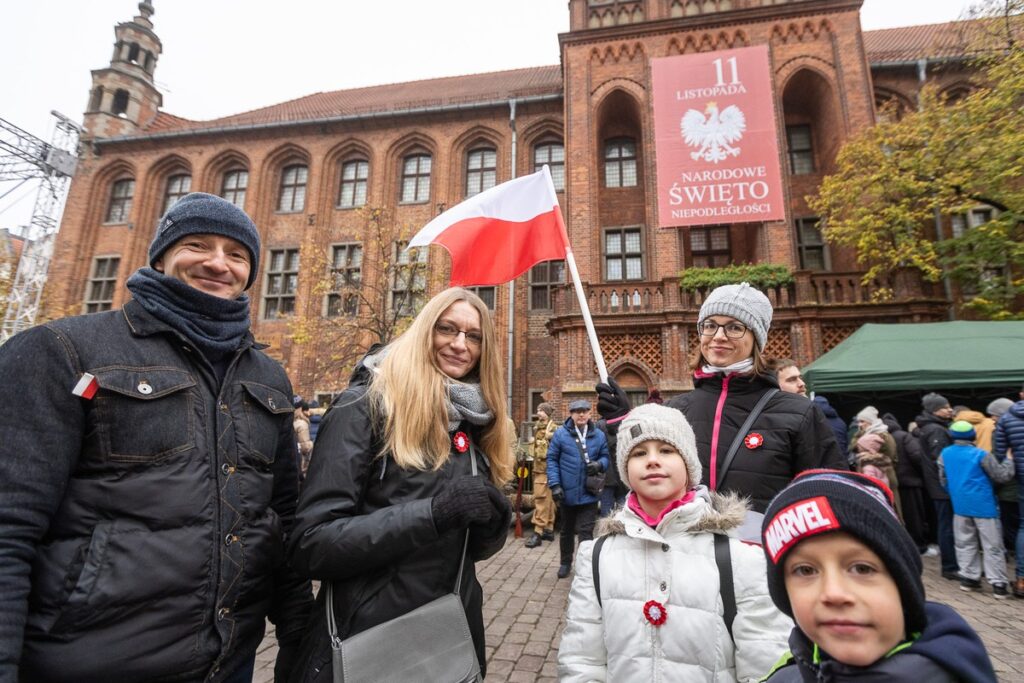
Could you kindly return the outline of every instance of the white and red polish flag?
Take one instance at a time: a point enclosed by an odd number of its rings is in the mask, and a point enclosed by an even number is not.
[[[513,280],[534,265],[544,261],[566,259],[568,237],[548,168],[545,164],[541,171],[503,183],[471,197],[434,218],[410,240],[408,248],[439,244],[448,251],[452,260],[450,285],[497,285]]]

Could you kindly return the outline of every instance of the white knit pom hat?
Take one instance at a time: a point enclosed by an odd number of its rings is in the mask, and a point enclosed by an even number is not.
[[[627,475],[627,462],[629,453],[637,444],[650,440],[659,440],[670,444],[681,454],[686,467],[690,488],[700,483],[702,475],[702,468],[698,458],[694,432],[687,420],[679,410],[650,402],[633,409],[620,424],[617,438],[616,461],[621,481],[629,485],[629,479]]]

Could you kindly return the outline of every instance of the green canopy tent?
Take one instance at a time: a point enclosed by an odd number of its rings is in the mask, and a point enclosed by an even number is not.
[[[919,397],[929,391],[938,391],[955,404],[961,403],[982,412],[988,402],[1001,396],[1016,398],[1024,379],[1024,321],[956,321],[952,322],[913,324],[865,324],[847,339],[802,370],[808,388],[818,394],[825,394],[843,417],[848,417],[867,404],[902,415],[901,421],[912,419],[920,408]]]

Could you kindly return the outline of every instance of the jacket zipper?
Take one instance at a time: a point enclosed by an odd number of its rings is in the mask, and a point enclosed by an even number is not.
[[[709,490],[716,491],[718,450],[718,445],[720,430],[722,413],[727,398],[729,382],[733,374],[723,375],[722,382],[722,389],[717,403],[713,427],[711,446],[710,471]]]

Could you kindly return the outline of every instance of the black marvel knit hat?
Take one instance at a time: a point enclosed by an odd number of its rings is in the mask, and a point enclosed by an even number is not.
[[[921,575],[923,568],[917,547],[897,517],[891,490],[880,481],[857,473],[839,470],[809,470],[799,475],[771,501],[765,513],[762,529],[763,548],[767,559],[767,576],[770,595],[780,611],[792,617],[792,609],[784,582],[784,561],[787,553],[800,542],[821,533],[843,531],[861,541],[879,556],[895,582],[901,597],[907,633],[921,632],[926,625],[925,593]]]
[[[221,197],[195,191],[183,197],[173,205],[161,219],[148,253],[151,268],[167,249],[184,236],[195,234],[216,234],[236,240],[249,251],[251,259],[250,270],[246,288],[250,288],[257,274],[260,254],[260,238],[256,225],[244,211]]]

